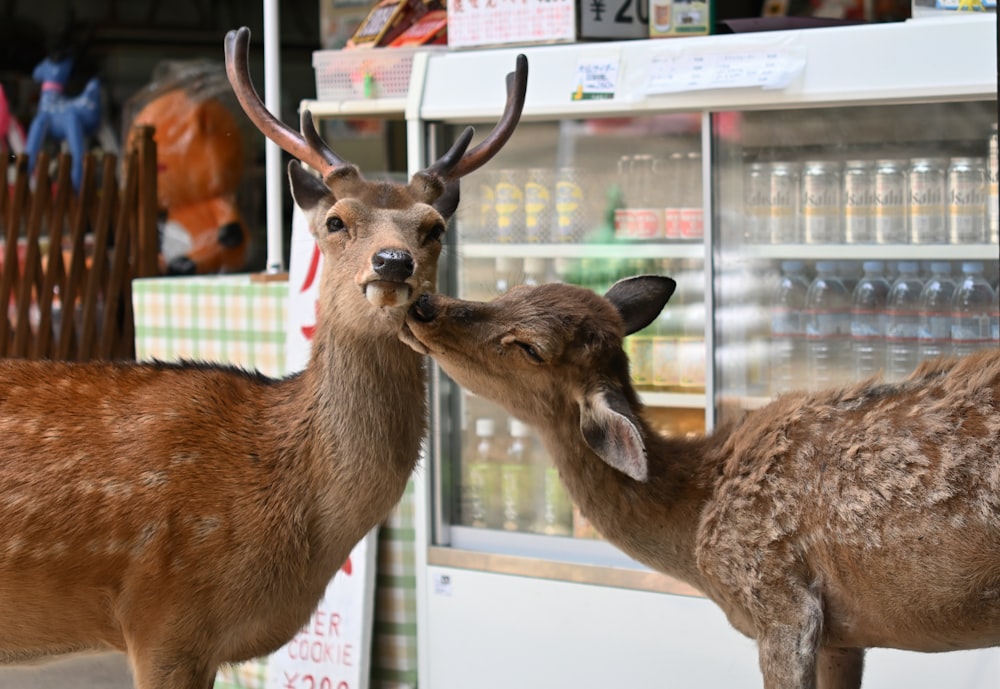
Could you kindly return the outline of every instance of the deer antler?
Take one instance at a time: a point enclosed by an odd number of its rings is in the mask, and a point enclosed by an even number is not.
[[[308,110],[303,111],[301,117],[301,134],[284,124],[268,111],[256,91],[250,78],[248,60],[250,31],[246,26],[226,33],[224,42],[227,74],[236,95],[246,113],[262,133],[291,155],[320,172],[324,177],[337,167],[346,164],[322,139],[313,126],[311,115]]]
[[[425,171],[445,181],[455,180],[472,172],[486,164],[507,142],[518,124],[525,102],[528,73],[528,63],[525,55],[519,54],[516,58],[515,70],[506,76],[507,98],[502,116],[488,136],[473,149],[465,152],[473,135],[472,127],[467,127],[449,150]]]
[[[246,26],[226,33],[225,48],[227,75],[244,110],[261,132],[287,152],[320,172],[324,179],[333,169],[347,163],[330,149],[315,130],[310,112],[305,109],[301,115],[301,134],[287,126],[268,111],[254,88],[249,74],[248,59],[250,31]],[[528,72],[527,57],[521,54],[516,57],[515,71],[506,75],[507,99],[502,116],[488,136],[470,151],[466,151],[473,135],[473,129],[468,127],[445,154],[425,170],[426,174],[436,177],[446,183],[466,175],[485,165],[507,142],[518,124],[525,101]]]

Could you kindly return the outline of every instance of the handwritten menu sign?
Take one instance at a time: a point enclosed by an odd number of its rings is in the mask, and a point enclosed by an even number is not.
[[[368,684],[374,601],[377,530],[373,530],[352,551],[349,558],[328,585],[324,596],[309,621],[291,641],[268,658],[265,689],[364,689]],[[289,323],[287,332],[288,372],[304,369],[308,360],[316,319],[316,303],[323,260],[300,209],[296,207],[293,212],[289,275]]]
[[[802,73],[806,64],[803,51],[793,48],[760,47],[726,52],[679,50],[662,51],[652,54],[645,91],[649,95],[698,90],[755,87],[767,89],[785,89]]]
[[[561,41],[574,41],[576,34],[576,12],[574,0],[447,0],[448,43],[450,48],[455,48],[498,44]]]

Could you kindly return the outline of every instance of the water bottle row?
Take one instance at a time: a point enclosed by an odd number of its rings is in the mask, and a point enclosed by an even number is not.
[[[861,379],[881,373],[888,381],[906,377],[922,360],[944,355],[964,356],[978,350],[998,346],[1000,305],[997,292],[984,275],[984,263],[976,261],[962,262],[960,275],[955,276],[950,261],[930,262],[928,275],[921,275],[919,262],[899,261],[893,279],[886,278],[886,265],[881,261],[864,261],[862,277],[851,288],[838,273],[836,261],[817,261],[815,277],[808,279],[802,261],[785,261],[771,304],[771,393],[803,388],[822,389],[852,378]]]

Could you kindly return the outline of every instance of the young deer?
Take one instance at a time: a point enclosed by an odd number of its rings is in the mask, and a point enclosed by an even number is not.
[[[407,307],[424,291],[433,288],[445,222],[456,206],[458,178],[486,163],[512,134],[524,101],[527,61],[519,59],[502,120],[482,144],[467,152],[470,131],[443,157],[404,185],[363,180],[357,168],[340,160],[319,138],[305,113],[301,136],[268,114],[249,81],[247,29],[226,36],[227,69],[244,108],[263,132],[324,175],[319,181],[293,160],[289,169],[294,198],[307,215],[325,261],[312,356],[306,371],[279,381],[230,367],[201,364],[64,363],[0,360],[0,662],[22,662],[49,655],[93,649],[118,649],[128,654],[138,689],[209,689],[219,664],[260,656],[281,646],[304,624],[351,549],[397,502],[417,461],[426,423],[424,359],[398,340]]]
[[[757,640],[765,689],[859,688],[865,649],[872,646],[935,652],[1000,645],[1000,351],[925,363],[906,381],[890,384],[873,381],[811,394],[788,394],[703,438],[662,437],[644,420],[621,339],[654,321],[676,286],[668,277],[644,276],[617,282],[603,298],[583,288],[562,284],[515,288],[490,303],[469,302],[425,294],[411,310],[401,337],[418,351],[430,354],[455,381],[536,426],[568,490],[583,513],[607,539],[638,561],[693,585],[718,604],[738,631]]]

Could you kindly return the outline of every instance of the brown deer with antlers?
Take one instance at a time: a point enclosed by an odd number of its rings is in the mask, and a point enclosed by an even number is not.
[[[670,278],[644,276],[615,283],[604,298],[586,289],[563,284],[515,288],[490,303],[470,302],[425,294],[411,310],[401,337],[419,352],[429,353],[455,381],[537,427],[567,489],[584,514],[607,539],[639,562],[691,584],[719,605],[737,630],[757,640],[765,689],[857,689],[861,683],[864,649],[882,647],[931,652],[1000,645],[1000,350],[926,363],[905,381],[889,384],[875,380],[824,392],[788,394],[703,438],[661,437],[644,419],[622,347],[622,338],[652,323],[676,287]]]
[[[397,339],[407,309],[422,292],[434,288],[442,232],[457,203],[458,179],[486,163],[512,135],[524,103],[528,64],[519,56],[515,75],[508,75],[507,107],[497,127],[477,146],[467,151],[473,133],[468,129],[451,150],[405,185],[368,181],[324,144],[304,112],[301,135],[269,115],[252,87],[247,68],[248,29],[226,35],[227,70],[243,107],[263,133],[323,175],[317,179],[293,160],[289,169],[294,198],[307,216],[325,260],[312,356],[305,372],[280,380],[213,364],[0,362],[0,662],[17,663],[51,655],[93,649],[117,649],[128,653],[138,689],[209,689],[219,664],[257,657],[281,646],[306,622],[329,582],[356,542],[385,517],[400,497],[418,459],[426,425],[424,359]]]

